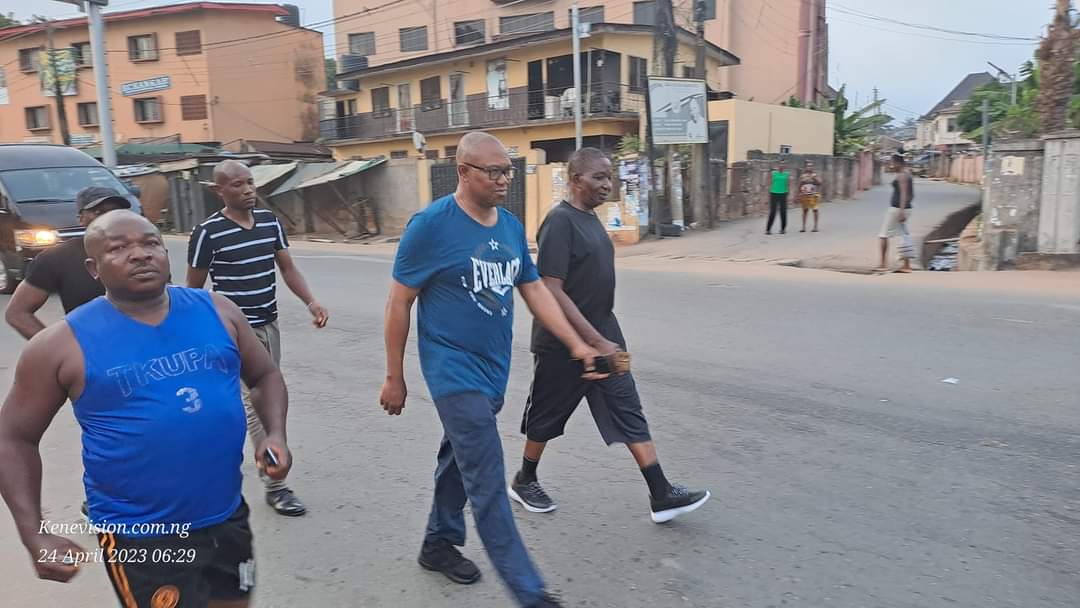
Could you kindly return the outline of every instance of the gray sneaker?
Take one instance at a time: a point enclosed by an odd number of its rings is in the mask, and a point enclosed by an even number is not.
[[[557,506],[542,488],[538,481],[533,481],[525,483],[519,482],[516,474],[508,489],[508,493],[511,498],[521,504],[527,511],[535,513],[547,513],[556,510]]]

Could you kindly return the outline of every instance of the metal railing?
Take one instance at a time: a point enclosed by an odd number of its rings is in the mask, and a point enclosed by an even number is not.
[[[397,137],[416,131],[425,134],[434,134],[461,130],[572,121],[574,117],[572,88],[555,95],[552,91],[530,91],[521,87],[498,96],[471,95],[459,100],[440,99],[405,108],[381,108],[372,112],[324,120],[320,124],[321,137],[326,140],[376,140]],[[635,118],[645,110],[645,96],[643,90],[619,84],[593,83],[583,97],[582,112],[585,119],[606,118]]]

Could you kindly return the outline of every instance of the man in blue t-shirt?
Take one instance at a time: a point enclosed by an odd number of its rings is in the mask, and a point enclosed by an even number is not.
[[[471,503],[477,530],[494,566],[521,606],[540,608],[560,606],[544,589],[543,581],[531,561],[516,528],[504,483],[504,458],[495,417],[502,407],[509,373],[515,286],[539,321],[568,348],[571,357],[583,361],[587,379],[600,379],[592,367],[597,351],[586,344],[569,323],[550,292],[539,279],[521,223],[511,213],[497,206],[505,199],[514,169],[503,145],[490,134],[475,131],[462,138],[457,150],[458,188],[454,194],[438,200],[412,218],[399,244],[386,314],[387,375],[379,400],[389,415],[400,415],[407,395],[403,364],[413,302],[419,297],[418,323],[420,364],[444,430],[435,477],[434,500],[419,560],[421,567],[442,573],[458,584],[472,584],[481,576],[476,566],[455,548],[465,544],[464,505]]]

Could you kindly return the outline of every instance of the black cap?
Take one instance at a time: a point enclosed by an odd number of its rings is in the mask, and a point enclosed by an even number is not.
[[[76,196],[76,203],[77,209],[80,213],[86,210],[94,208],[106,202],[112,202],[125,209],[130,209],[132,205],[130,201],[112,188],[96,186],[92,186],[82,189]]]

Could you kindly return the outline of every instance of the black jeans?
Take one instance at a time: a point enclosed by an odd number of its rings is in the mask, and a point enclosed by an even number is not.
[[[775,218],[779,213],[781,225],[781,230],[786,232],[787,218],[787,193],[770,193],[770,210],[768,218],[767,231],[771,231]]]

